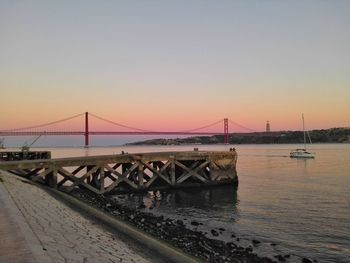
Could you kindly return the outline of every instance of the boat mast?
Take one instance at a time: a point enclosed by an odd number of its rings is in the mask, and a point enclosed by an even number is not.
[[[306,150],[306,137],[305,130],[304,119],[304,115],[302,114],[303,128],[304,142],[304,150]]]

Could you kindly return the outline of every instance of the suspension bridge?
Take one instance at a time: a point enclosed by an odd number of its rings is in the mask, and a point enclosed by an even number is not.
[[[229,143],[229,124],[240,128],[249,132],[258,132],[254,130],[244,126],[227,118],[221,119],[212,123],[196,128],[187,130],[177,131],[160,131],[141,129],[136,127],[132,127],[124,124],[109,120],[92,113],[85,112],[66,118],[51,122],[30,126],[18,128],[0,130],[0,136],[36,136],[40,135],[45,136],[54,136],[61,135],[66,136],[73,135],[78,136],[76,135],[84,136],[85,140],[85,147],[89,147],[89,137],[96,135],[187,135],[191,136],[198,135],[223,135],[223,143]],[[83,129],[79,130],[71,130],[67,131],[66,129],[48,130],[49,127],[75,119],[84,117]],[[93,130],[89,122],[90,117],[94,118],[117,127],[124,129],[123,131],[119,130],[105,130],[101,131]],[[221,124],[223,129],[220,131],[204,131],[207,129]]]

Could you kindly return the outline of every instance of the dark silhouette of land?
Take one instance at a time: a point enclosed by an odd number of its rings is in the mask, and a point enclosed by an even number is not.
[[[242,133],[231,133],[229,137],[229,144],[275,144],[298,143],[303,143],[303,131],[279,131],[277,132],[264,132]],[[171,145],[194,144],[219,144],[223,143],[223,135],[215,135],[213,136],[197,136],[185,138],[167,139],[154,139],[131,143],[127,145]],[[330,129],[313,130],[308,132],[311,139],[312,143],[350,143],[350,128],[332,128]],[[306,136],[308,142],[308,135],[307,137]]]

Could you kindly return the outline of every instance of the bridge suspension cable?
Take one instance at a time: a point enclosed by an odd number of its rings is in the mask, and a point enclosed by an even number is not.
[[[23,127],[14,129],[4,130],[0,130],[0,132],[12,132],[24,130],[33,129],[48,126],[52,125],[66,121],[79,117],[85,114],[86,113],[82,113],[69,117],[55,121],[47,123],[31,126]]]
[[[82,113],[75,115],[62,119],[51,122],[30,126],[12,129],[2,130],[0,130],[0,132],[14,132],[33,129],[44,127],[52,125],[70,120],[84,115],[86,113]],[[161,133],[161,131],[155,131],[137,128],[112,121],[92,113],[88,114],[98,119],[111,124],[121,127],[136,131],[148,133]],[[223,122],[223,118],[219,120],[214,122],[200,127],[187,130],[178,131],[178,133],[194,133],[201,130],[211,127]],[[257,132],[257,131],[249,128],[236,122],[229,119],[229,122],[235,126],[237,126],[245,130],[247,130],[251,132]]]
[[[129,126],[115,122],[101,117],[89,112],[89,116],[90,115],[98,119],[114,125],[121,127],[130,129],[142,132],[156,132],[154,131],[146,130],[137,128],[130,126]]]
[[[201,127],[188,130],[182,131],[180,132],[188,133],[193,132],[207,128],[211,127],[223,122],[223,119],[221,119],[213,123],[203,126],[201,126]]]
[[[147,132],[152,133],[157,132],[161,133],[161,131],[155,131],[142,129],[126,125],[109,120],[99,116],[93,113],[89,112],[89,116],[90,115],[98,119],[114,125],[125,128],[142,132]],[[181,132],[186,133],[194,132],[200,130],[211,127],[220,123],[224,120],[222,119],[208,125],[202,126],[198,128],[191,129],[182,131],[178,131],[181,133]]]
[[[246,130],[253,132],[257,132],[258,131],[249,128],[240,124],[229,119],[229,122],[234,125]]]

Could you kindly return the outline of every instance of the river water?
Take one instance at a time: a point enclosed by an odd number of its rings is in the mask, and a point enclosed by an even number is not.
[[[234,232],[236,242],[244,246],[250,245],[253,238],[262,242],[253,249],[257,254],[271,257],[278,254],[291,254],[290,262],[300,262],[301,258],[305,257],[322,262],[350,262],[350,144],[313,144],[311,151],[316,153],[316,159],[301,160],[289,158],[289,151],[300,145],[239,145],[233,146],[227,145],[165,146],[127,146],[92,148],[88,149],[80,148],[50,148],[53,158],[60,157],[108,154],[118,154],[123,150],[130,153],[139,152],[192,150],[197,147],[201,150],[227,150],[231,147],[236,147],[238,154],[237,170],[239,178],[239,185],[237,189],[230,186],[200,189],[175,190],[161,193],[161,200],[145,194],[138,194],[119,196],[114,197],[120,202],[128,205],[137,207],[143,202],[146,206],[145,210],[158,215],[186,220],[188,227],[208,232],[207,236],[211,237],[210,229],[225,228],[222,234],[215,238],[230,241]],[[190,221],[196,221],[204,224],[199,226],[191,226]]]

